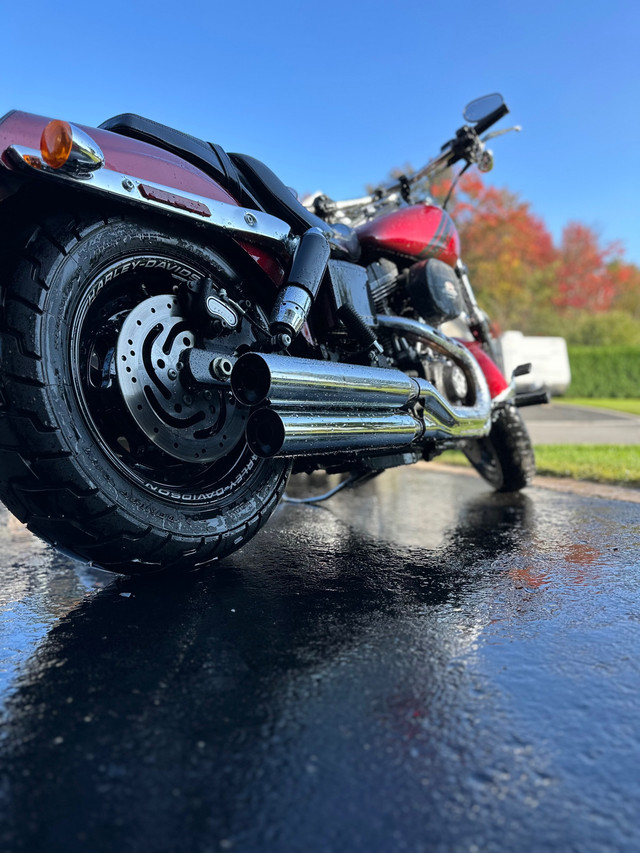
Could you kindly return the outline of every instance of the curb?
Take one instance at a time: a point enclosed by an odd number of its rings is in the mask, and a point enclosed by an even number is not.
[[[640,504],[640,490],[626,487],[568,478],[536,475],[532,483],[533,487],[588,497],[593,497]],[[438,471],[444,473],[480,478],[474,469],[438,462],[419,462],[417,467],[422,467],[426,470]]]

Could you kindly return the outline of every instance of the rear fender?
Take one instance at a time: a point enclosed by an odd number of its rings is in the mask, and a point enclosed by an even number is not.
[[[282,265],[292,252],[295,244],[287,223],[262,211],[245,209],[218,183],[195,166],[174,154],[147,143],[105,130],[76,125],[99,146],[104,157],[104,164],[88,175],[78,176],[51,168],[44,161],[40,152],[40,138],[50,118],[13,110],[0,120],[0,200],[15,191],[17,178],[27,179],[54,187],[60,192],[71,190],[85,192],[96,199],[164,214],[198,226],[202,231],[232,237],[263,269],[277,284],[282,277]]]

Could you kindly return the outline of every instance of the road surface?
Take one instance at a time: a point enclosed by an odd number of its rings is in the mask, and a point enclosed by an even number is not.
[[[519,496],[495,496],[475,477],[414,469],[389,472],[356,492],[341,493],[323,507],[282,505],[265,532],[214,571],[187,577],[129,581],[75,565],[35,539],[5,513],[0,518],[0,571],[4,604],[0,625],[0,848],[4,851],[224,851],[378,851],[631,850],[640,848],[640,710],[640,509],[637,504],[531,489]]]
[[[584,406],[569,405],[554,401],[550,405],[527,407],[520,410],[524,418],[534,444],[607,444],[640,445],[640,417],[625,413]]]

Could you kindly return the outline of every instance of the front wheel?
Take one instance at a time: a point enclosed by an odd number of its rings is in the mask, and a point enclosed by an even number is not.
[[[507,405],[497,411],[489,435],[482,438],[467,441],[462,449],[467,458],[482,477],[499,492],[512,492],[520,490],[530,484],[535,474],[535,461],[534,452],[526,426],[518,409],[512,405]]]
[[[280,460],[259,460],[247,446],[243,432],[248,414],[225,388],[195,389],[182,381],[183,353],[193,345],[205,346],[228,358],[254,343],[252,326],[243,318],[234,330],[223,329],[205,342],[177,296],[186,283],[206,278],[238,300],[242,297],[240,279],[223,257],[189,238],[131,220],[87,216],[80,221],[60,214],[34,229],[18,253],[12,278],[6,283],[0,323],[0,496],[10,510],[37,534],[75,556],[112,571],[135,574],[168,568],[189,569],[210,563],[241,547],[267,521],[283,491],[290,466]]]

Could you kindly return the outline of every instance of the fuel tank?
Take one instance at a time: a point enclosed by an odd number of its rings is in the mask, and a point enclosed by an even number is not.
[[[365,256],[372,258],[383,256],[414,260],[436,258],[451,266],[455,265],[460,253],[460,246],[458,232],[449,214],[441,208],[431,204],[417,204],[391,212],[358,226],[356,230]]]

